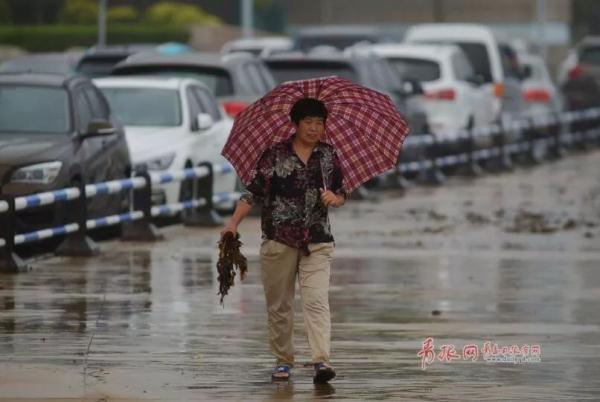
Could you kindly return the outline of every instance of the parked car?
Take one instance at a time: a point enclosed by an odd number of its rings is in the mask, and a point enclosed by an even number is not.
[[[221,52],[225,54],[236,52],[247,52],[259,56],[266,56],[277,53],[289,51],[292,49],[293,43],[291,39],[287,37],[259,37],[255,38],[246,38],[229,41],[222,47]]]
[[[76,67],[82,55],[82,52],[66,52],[64,53],[39,53],[27,55],[6,61],[0,65],[0,73],[26,73],[49,74],[71,75],[76,73]]]
[[[178,170],[195,166],[202,162],[221,163],[227,162],[220,153],[229,135],[233,123],[232,119],[222,114],[215,98],[206,86],[197,80],[186,78],[160,77],[105,77],[94,81],[106,97],[111,107],[124,125],[133,164],[138,169],[153,171]],[[193,187],[192,181],[181,181],[154,187],[152,197],[154,204],[174,203],[191,198]],[[236,174],[215,175],[213,192],[219,193],[236,191]],[[230,203],[215,206],[221,209],[228,209],[234,206]]]
[[[583,39],[571,52],[560,68],[558,80],[564,97],[565,107],[570,110],[587,108],[600,106],[600,36],[591,36]]]
[[[525,54],[520,57],[525,73],[525,78],[522,83],[523,89],[523,97],[526,103],[528,110],[528,114],[533,115],[556,113],[562,111],[562,100],[561,95],[551,78],[543,58],[539,56],[531,54]]]
[[[404,38],[405,42],[410,43],[457,44],[467,56],[476,73],[483,82],[483,88],[489,92],[494,97],[493,110],[495,121],[510,121],[520,118],[525,108],[521,87],[522,71],[516,53],[507,40],[502,38],[493,32],[490,28],[483,25],[473,24],[441,23],[437,24],[418,24],[411,27],[406,31]]]
[[[344,53],[335,51],[305,53],[295,52],[270,56],[263,59],[278,83],[289,81],[336,75],[370,88],[377,90],[390,96],[397,108],[407,119],[412,133],[417,134],[427,133],[429,129],[425,112],[416,98],[418,94],[408,93],[390,66],[386,61],[369,51],[355,49]]]
[[[100,47],[93,47],[87,50],[76,67],[77,72],[90,78],[96,78],[110,75],[115,65],[121,61],[134,54],[142,52],[152,52],[156,50],[157,44],[131,44],[127,45],[115,45]]]
[[[424,98],[423,102],[431,132],[439,139],[450,140],[456,140],[461,130],[488,125],[494,120],[492,105],[493,99],[490,93],[481,88],[481,84],[464,52],[458,47],[454,45],[394,44],[381,44],[370,47],[374,52],[388,61],[395,71],[400,79],[416,81],[420,83],[424,91]]]
[[[130,177],[131,165],[123,128],[114,117],[103,95],[88,79],[74,76],[20,74],[1,74],[0,79],[0,194],[18,196],[75,186],[79,183],[94,183]],[[58,203],[17,213],[17,227],[20,232],[39,229],[62,224],[71,217],[67,203]],[[119,213],[127,209],[129,197],[125,193],[91,198],[88,202],[88,213],[92,218]]]
[[[372,43],[390,42],[393,38],[381,29],[377,27],[361,26],[319,26],[317,27],[307,27],[299,29],[294,36],[294,50],[307,52],[316,47],[323,46],[330,46],[342,50],[358,43]]]
[[[233,53],[225,55],[214,53],[167,55],[142,53],[132,56],[116,65],[113,71],[113,75],[148,75],[146,74],[193,78],[203,82],[217,98],[222,105],[227,114],[233,117],[251,103],[260,98],[275,86],[275,82],[269,71],[260,59],[248,53]]]

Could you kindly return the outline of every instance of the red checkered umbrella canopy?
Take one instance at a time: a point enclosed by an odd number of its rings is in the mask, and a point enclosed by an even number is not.
[[[348,193],[375,176],[394,167],[396,163],[403,142],[408,132],[408,126],[388,96],[338,77],[326,77],[313,79],[283,83],[241,112],[236,118],[228,140],[221,154],[230,161],[244,184],[248,184],[256,173],[255,168],[263,151],[275,143],[283,141],[295,133],[296,129],[289,116],[290,109],[300,98],[316,98],[324,103],[328,111],[324,141],[335,147],[342,167],[344,178],[343,187]]]

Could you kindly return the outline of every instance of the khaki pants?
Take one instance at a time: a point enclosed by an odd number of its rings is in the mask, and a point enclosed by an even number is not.
[[[310,255],[307,256],[300,250],[272,240],[264,240],[260,249],[261,267],[261,274],[267,305],[269,342],[278,364],[294,365],[293,329],[295,284],[297,275],[299,280],[302,302],[304,323],[307,334],[313,362],[329,362],[330,354],[330,335],[331,331],[329,302],[328,298],[330,274],[330,266],[332,258],[333,243],[318,243],[309,245]]]

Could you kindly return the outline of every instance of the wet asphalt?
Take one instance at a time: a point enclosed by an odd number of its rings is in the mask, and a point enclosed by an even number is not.
[[[259,220],[251,216],[240,226],[245,254],[249,259],[249,275],[243,283],[237,283],[221,306],[217,295],[216,252],[219,228],[162,227],[165,240],[157,243],[101,242],[102,255],[92,258],[41,257],[30,261],[31,271],[14,275],[0,274],[0,401],[49,400],[265,400],[386,400],[399,401],[600,400],[600,151],[596,151],[502,174],[456,179],[441,187],[414,187],[405,192],[394,190],[375,192],[370,200],[351,201],[331,215],[336,241],[330,296],[332,315],[332,361],[339,375],[328,385],[313,385],[308,346],[302,325],[299,294],[297,298],[295,337],[298,363],[289,382],[272,384],[269,374],[273,364],[266,338],[265,309],[257,259]],[[519,349],[484,357],[484,349],[495,344],[500,349],[516,345]],[[419,352],[426,339],[430,337],[435,355],[425,354],[425,370]],[[478,358],[464,359],[464,345],[478,348]],[[518,356],[528,356],[529,361],[497,362]],[[458,357],[443,354],[453,349]],[[537,354],[525,348],[540,347]]]

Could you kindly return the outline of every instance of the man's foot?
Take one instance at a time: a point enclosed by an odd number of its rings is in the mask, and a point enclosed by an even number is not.
[[[288,380],[291,374],[291,367],[287,365],[276,365],[271,374],[272,379],[275,380]]]
[[[315,375],[313,379],[314,383],[325,383],[332,379],[336,376],[335,370],[327,363],[322,362],[318,363],[315,363],[314,366],[315,371]]]

